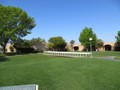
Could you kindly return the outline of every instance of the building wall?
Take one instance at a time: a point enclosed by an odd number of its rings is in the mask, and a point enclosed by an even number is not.
[[[70,51],[75,51],[75,48],[74,50],[74,47],[78,47],[78,50],[76,50],[76,51],[82,51],[84,50],[84,46],[80,44],[75,44],[73,45],[67,44],[66,48]],[[115,47],[115,43],[113,42],[104,42],[103,47],[96,49],[96,51],[105,51],[105,45],[110,45],[111,47],[111,51],[113,51]],[[5,52],[10,53],[11,52],[10,47],[12,46],[13,48],[13,45],[9,43],[6,45],[6,49],[7,51]],[[14,47],[14,52],[16,52],[16,49]]]
[[[16,49],[15,49],[12,44],[8,43],[6,46],[6,52],[9,53],[11,52],[10,47],[13,47],[14,48],[13,51],[14,52],[16,52]]]
[[[105,45],[111,46],[111,50],[109,51],[114,51],[115,47],[115,42],[104,42],[103,47],[99,48],[99,51],[107,51],[105,46],[107,46]]]
[[[95,51],[106,51],[105,45],[106,46],[107,45],[111,47],[111,50],[109,51],[113,51],[115,48],[115,42],[104,42],[103,47],[95,49],[97,50]],[[75,51],[74,49],[74,47],[78,47],[78,50],[75,50],[78,51],[83,51],[84,50],[84,46],[80,44],[75,44],[72,46],[69,45],[71,44],[68,44],[69,48],[69,50],[74,51]]]
[[[84,47],[83,45],[79,44],[75,44],[73,45],[73,49],[75,52],[74,47],[78,47],[78,50],[76,51],[83,51]]]
[[[72,45],[71,44],[67,44],[66,48],[70,51],[83,51],[84,47],[84,46],[80,44],[76,44]],[[78,48],[79,49],[75,50],[76,46]]]

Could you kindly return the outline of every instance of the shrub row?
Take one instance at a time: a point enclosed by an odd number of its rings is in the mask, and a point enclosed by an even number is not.
[[[116,51],[120,51],[120,45],[119,47],[115,47],[114,51],[115,50]]]
[[[34,48],[28,47],[29,48],[24,47],[20,47],[18,48],[17,49],[17,53],[33,53],[34,52]]]

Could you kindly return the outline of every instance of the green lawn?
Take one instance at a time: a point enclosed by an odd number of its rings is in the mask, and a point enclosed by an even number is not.
[[[95,57],[99,57],[112,56],[116,56],[116,57],[120,56],[120,52],[107,51],[105,52],[93,52],[93,56]]]
[[[58,57],[46,56],[39,54],[33,54],[31,55],[24,55],[14,56],[10,56],[6,58],[2,57],[0,59],[2,58],[2,61],[0,61],[0,86],[20,85],[27,84],[38,84],[39,86],[39,90],[120,90],[120,63],[119,61],[105,60],[94,58],[76,58]],[[97,55],[98,54],[94,55],[97,56]]]

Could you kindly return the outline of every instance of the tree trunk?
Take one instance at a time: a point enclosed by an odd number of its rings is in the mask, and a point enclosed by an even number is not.
[[[6,44],[4,44],[3,47],[3,53],[6,54]]]

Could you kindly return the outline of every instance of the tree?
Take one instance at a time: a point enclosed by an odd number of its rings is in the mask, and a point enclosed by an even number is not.
[[[29,40],[23,39],[25,40],[21,39],[17,40],[18,41],[14,43],[14,46],[18,52],[18,49],[23,48],[31,48],[29,49],[34,48],[34,51],[41,51],[46,50],[45,45],[45,40],[41,38],[31,38],[33,39]]]
[[[48,46],[51,46],[49,47],[47,48],[52,48],[54,50],[61,51],[65,50],[66,44],[65,40],[60,36],[56,36],[58,37],[52,37],[48,40],[49,42]]]
[[[44,39],[37,37],[39,38],[33,38],[30,40],[31,46],[32,46],[40,42],[40,43],[45,44],[46,41]]]
[[[73,46],[75,42],[76,41],[72,40],[70,42],[71,48],[73,51]]]
[[[71,46],[74,45],[75,41],[73,40],[70,41]]]
[[[15,48],[17,53],[28,53],[33,51],[33,49],[30,44],[30,41],[25,39],[18,39],[15,43],[14,41],[13,47]],[[31,49],[32,49],[32,50],[31,51]]]
[[[14,46],[17,50],[17,48],[20,48],[23,47],[21,48],[25,47],[23,48],[27,47],[31,47],[31,43],[30,40],[22,39],[20,39],[15,42],[14,43],[13,47]]]
[[[35,23],[34,19],[28,16],[26,12],[21,9],[17,7],[8,6],[4,6],[0,5],[0,42],[1,40],[0,44],[3,48],[4,49],[4,53],[6,53],[5,51],[6,45],[8,42],[9,41],[15,42],[16,41],[20,38],[21,38],[27,35],[28,34],[30,34],[32,29],[35,27]]]
[[[44,39],[40,38],[32,38],[34,39],[30,40],[31,45],[34,49],[36,52],[42,52],[42,51],[46,50],[46,46],[45,48],[46,44],[46,41]]]
[[[116,40],[115,47],[115,51],[120,51],[120,31],[118,31],[116,38],[115,36]]]
[[[120,31],[118,31],[116,38],[117,45],[118,43],[120,46]]]
[[[47,48],[50,50],[55,50],[53,49],[54,45],[53,43],[48,43]]]
[[[83,32],[80,32],[79,40],[84,47],[85,47],[85,49],[89,50],[90,48],[90,42],[89,38],[92,38],[92,42],[91,40],[92,44],[92,47],[95,47],[96,43],[96,39],[97,39],[96,35],[92,30],[92,28],[88,28],[86,27],[81,31]]]
[[[102,47],[103,47],[104,42],[100,39],[97,39],[97,43],[96,46],[98,49]]]

